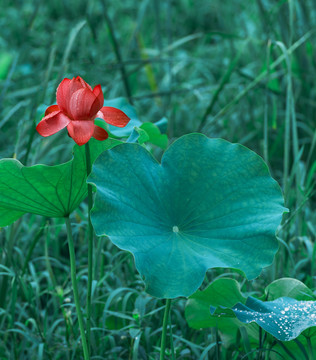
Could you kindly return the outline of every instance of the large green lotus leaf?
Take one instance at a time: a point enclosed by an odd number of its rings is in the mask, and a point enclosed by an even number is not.
[[[10,224],[25,213],[32,213],[49,217],[62,217],[71,213],[87,195],[86,175],[85,152],[84,147],[80,147],[76,145],[74,148],[74,155],[73,159],[63,164],[55,166],[37,165],[27,167],[22,165],[18,160],[12,159],[4,159],[0,160],[0,226],[2,227]],[[90,143],[92,162],[103,151],[120,143],[120,141],[111,139],[103,142],[99,142],[93,139]]]
[[[232,309],[239,320],[247,324],[252,322],[256,322],[260,326],[266,331],[271,334],[279,340],[288,341],[295,339],[304,330],[311,327],[316,326],[316,301],[300,301],[287,297],[279,298],[273,301],[264,302],[249,296],[245,304],[241,303],[236,304]]]
[[[173,143],[164,154],[160,165],[148,151],[138,144],[124,144],[102,154],[96,161],[88,181],[97,186],[97,194],[91,220],[98,235],[108,235],[115,245],[134,254],[136,266],[145,279],[148,293],[159,298],[172,298],[191,295],[201,285],[207,268],[222,267],[237,268],[243,271],[248,278],[254,278],[260,274],[262,268],[270,264],[278,247],[275,237],[275,232],[284,211],[282,194],[278,185],[270,176],[266,165],[258,155],[241,145],[233,144],[221,139],[210,139],[201,134],[191,134],[182,137]]]

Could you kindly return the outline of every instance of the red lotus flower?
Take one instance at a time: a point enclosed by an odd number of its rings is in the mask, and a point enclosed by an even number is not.
[[[57,105],[53,105],[48,107],[45,112],[45,117],[39,123],[36,128],[39,134],[46,137],[54,134],[66,127],[71,138],[80,146],[86,143],[93,137],[98,140],[104,140],[108,137],[108,133],[102,128],[94,124],[94,119],[98,117],[102,119],[109,124],[119,127],[125,127],[130,120],[125,113],[118,109],[113,107],[103,107],[104,98],[102,90],[100,85],[95,86],[93,90],[90,85],[85,82],[80,76],[72,79],[65,78],[58,87],[56,95],[57,101]]]

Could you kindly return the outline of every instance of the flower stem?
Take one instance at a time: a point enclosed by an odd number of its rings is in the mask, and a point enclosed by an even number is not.
[[[75,256],[74,245],[71,228],[69,217],[65,217],[65,221],[67,229],[68,241],[70,259],[71,271],[71,277],[74,297],[76,309],[79,325],[81,337],[84,356],[84,360],[89,360],[90,358],[86,338],[83,319],[79,299],[78,287],[77,286],[76,271]]]
[[[168,321],[171,303],[171,299],[166,299],[166,303],[163,321],[162,335],[161,340],[160,359],[160,360],[164,360],[165,351],[166,345],[166,338]]]
[[[87,340],[89,351],[90,349],[91,313],[91,295],[92,291],[93,271],[93,230],[91,222],[90,215],[91,210],[93,201],[92,196],[92,185],[88,184],[88,284],[86,306],[86,318],[87,316],[86,322]],[[86,165],[87,175],[88,177],[91,172],[91,156],[90,151],[89,142],[85,144]]]

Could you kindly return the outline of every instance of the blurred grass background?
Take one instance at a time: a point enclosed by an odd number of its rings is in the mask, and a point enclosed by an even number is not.
[[[245,291],[260,294],[264,286],[275,279],[286,276],[295,277],[315,289],[316,229],[315,200],[316,146],[316,85],[316,3],[312,0],[262,0],[225,2],[218,0],[149,0],[116,2],[107,0],[84,0],[24,1],[0,0],[0,157],[15,157],[28,165],[36,163],[57,164],[70,158],[73,143],[64,132],[44,140],[33,130],[46,105],[54,104],[56,87],[63,78],[79,75],[92,85],[101,83],[107,100],[124,96],[136,109],[140,120],[154,122],[165,116],[168,120],[168,134],[170,141],[186,133],[200,131],[211,137],[222,137],[230,141],[241,143],[263,156],[284,191],[286,202],[291,211],[279,231],[280,249],[275,262],[259,279],[251,283],[243,280],[236,272],[229,274],[241,282]],[[79,333],[75,316],[70,282],[65,230],[60,220],[44,220],[36,216],[26,215],[14,225],[0,230],[1,279],[0,284],[0,359],[81,359],[80,350],[77,344]],[[118,250],[104,238],[96,241],[95,260],[93,354],[95,359],[157,359],[161,329],[161,302],[146,295],[130,255]],[[200,359],[205,348],[218,337],[214,330],[194,331],[186,326],[183,311],[186,300],[182,299],[173,305],[172,318],[177,358]],[[79,273],[81,289],[86,287],[86,203],[74,215]],[[234,349],[222,349],[220,359],[241,359],[246,351],[240,344]],[[215,270],[208,273],[205,284],[228,271]],[[202,357],[213,359],[219,353],[218,346]]]

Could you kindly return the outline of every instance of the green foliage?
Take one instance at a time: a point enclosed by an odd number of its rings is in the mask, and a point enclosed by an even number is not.
[[[241,326],[241,322],[237,319],[232,314],[218,318],[218,316],[210,313],[210,306],[219,307],[225,307],[229,308],[240,302],[245,302],[246,298],[241,293],[239,283],[235,280],[223,278],[224,279],[219,279],[210,284],[205,290],[197,292],[190,296],[185,309],[185,317],[189,326],[195,329],[202,329],[212,327],[216,327],[221,332],[226,343],[234,343],[238,332]]]
[[[18,158],[26,167],[37,163],[55,166],[70,160],[73,143],[65,130],[45,140],[34,132],[34,126],[47,107],[37,110],[40,104],[50,105],[55,102],[56,87],[62,78],[80,75],[93,85],[101,83],[106,101],[125,96],[137,113],[137,128],[144,122],[150,122],[159,127],[161,134],[167,133],[170,143],[186,133],[199,131],[213,138],[221,137],[231,142],[241,143],[264,157],[273,176],[285,191],[285,203],[290,210],[278,230],[279,250],[272,265],[253,281],[244,280],[235,270],[215,268],[207,272],[202,288],[206,287],[219,277],[233,277],[238,283],[244,296],[254,296],[263,301],[270,301],[283,296],[309,301],[315,289],[316,264],[315,131],[315,28],[316,9],[314,0],[273,1],[268,0],[224,2],[220,0],[172,1],[127,1],[122,2],[71,0],[45,2],[1,0],[0,17],[0,53],[14,55],[9,62],[5,55],[4,75],[0,79],[0,158]],[[0,359],[81,359],[78,324],[75,314],[70,282],[65,230],[62,219],[47,220],[33,214],[27,214],[10,226],[0,229]],[[110,360],[132,359],[155,360],[158,353],[163,302],[152,298],[144,292],[143,283],[135,268],[132,256],[116,248],[107,238],[95,238],[94,259],[92,357]],[[240,330],[235,338],[213,328],[193,329],[187,326],[184,316],[185,299],[180,299],[172,303],[171,318],[176,359],[262,360],[299,359],[314,359],[316,355],[316,342],[313,328],[308,329],[296,339],[285,343],[278,341],[254,324],[240,324]],[[75,240],[79,283],[82,293],[81,303],[84,309],[87,271],[87,205],[83,200],[71,216]],[[160,160],[163,151],[145,141],[144,145]],[[163,117],[168,118],[168,129],[155,122]],[[22,213],[10,210],[12,221]],[[7,209],[3,209],[0,218],[9,216]],[[133,130],[132,125],[123,137],[128,138]],[[284,277],[297,278],[290,281],[276,280]]]
[[[274,235],[284,213],[283,201],[279,186],[270,176],[267,167],[259,156],[240,145],[234,145],[219,139],[210,139],[200,134],[189,134],[175,141],[164,154],[160,166],[143,147],[135,144],[125,144],[101,155],[95,163],[88,181],[97,187],[97,195],[91,217],[97,236],[107,235],[117,246],[134,254],[137,268],[144,278],[149,294],[161,298],[172,298],[191,295],[200,285],[208,268],[225,267],[241,269],[250,279],[258,276],[263,268],[270,264],[277,249],[277,243]],[[252,257],[248,256],[250,250]]]
[[[284,278],[276,280],[264,289],[263,301],[250,296],[246,298],[235,280],[222,278],[216,280],[203,291],[198,291],[189,298],[186,305],[185,316],[190,327],[197,328],[215,327],[221,332],[226,344],[236,343],[240,329],[244,326],[244,333],[251,342],[257,347],[261,340],[257,324],[274,337],[269,337],[265,339],[267,347],[278,353],[292,354],[296,358],[302,357],[300,343],[303,347],[308,345],[308,341],[315,349],[315,317],[316,310],[313,292],[300,281],[290,278]],[[275,338],[287,342],[283,344],[276,343]],[[279,359],[272,352],[271,359]]]

